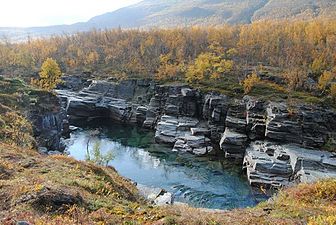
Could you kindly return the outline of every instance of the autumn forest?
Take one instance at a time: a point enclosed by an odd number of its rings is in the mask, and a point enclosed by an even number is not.
[[[336,225],[336,0],[130,0],[72,1],[12,0],[2,2],[0,25],[0,225],[66,224],[159,225],[281,224]]]
[[[304,92],[309,93],[308,99],[314,101],[314,97],[336,95],[336,84],[334,83],[336,71],[336,21],[316,20],[315,21],[285,22],[259,22],[246,25],[226,25],[215,27],[202,27],[142,30],[138,29],[126,30],[119,29],[87,32],[70,35],[57,36],[46,39],[29,39],[25,42],[13,43],[3,37],[0,47],[0,73],[15,76],[20,76],[24,79],[29,80],[37,75],[43,62],[48,58],[54,59],[60,66],[63,73],[70,74],[83,72],[99,74],[105,78],[118,79],[146,77],[156,79],[162,82],[173,82],[186,81],[196,86],[217,87],[223,91],[239,93],[248,93],[253,90],[253,86],[261,84],[272,90],[286,93]]]

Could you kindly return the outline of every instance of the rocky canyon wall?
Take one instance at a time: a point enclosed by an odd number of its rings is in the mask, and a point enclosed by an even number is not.
[[[254,185],[283,186],[295,182],[305,181],[309,182],[324,177],[336,177],[336,154],[320,151],[322,147],[333,142],[336,134],[336,114],[334,110],[304,104],[291,106],[283,102],[264,101],[248,96],[241,99],[234,99],[215,93],[203,93],[184,84],[164,85],[158,85],[150,80],[126,80],[119,83],[103,81],[86,82],[87,87],[74,89],[70,82],[57,92],[62,101],[63,106],[69,116],[70,121],[79,120],[90,120],[96,118],[103,118],[122,123],[132,124],[149,129],[154,129],[156,142],[171,145],[173,151],[186,152],[200,156],[211,154],[218,154],[219,150],[228,158],[242,160],[250,183]]]

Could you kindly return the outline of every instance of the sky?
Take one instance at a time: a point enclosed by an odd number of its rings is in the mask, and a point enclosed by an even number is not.
[[[20,27],[43,26],[66,24],[70,24],[78,22],[84,22],[95,16],[108,12],[139,2],[141,0],[1,0],[0,13],[0,27]]]

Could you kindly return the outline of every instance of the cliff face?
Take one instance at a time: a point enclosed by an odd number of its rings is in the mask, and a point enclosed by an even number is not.
[[[61,98],[71,120],[87,120],[99,117],[112,120],[118,122],[132,124],[155,130],[155,140],[159,143],[171,144],[173,151],[189,152],[196,155],[216,154],[216,150],[222,151],[227,158],[233,158],[244,159],[244,166],[251,184],[265,184],[273,186],[280,186],[287,185],[294,181],[311,181],[323,177],[336,176],[336,154],[315,150],[333,142],[336,134],[336,111],[313,106],[301,105],[289,106],[285,103],[261,101],[248,96],[241,99],[231,99],[226,96],[213,93],[202,93],[185,85],[157,85],[149,80],[127,80],[119,83],[100,81],[95,81],[88,87],[81,91],[63,90],[56,91]]]
[[[267,137],[266,133],[268,112],[263,103],[257,103],[244,108],[250,98],[245,98],[243,102],[231,100],[224,96],[212,94],[205,95],[185,86],[158,86],[149,81],[125,81],[119,84],[103,82],[93,82],[92,86],[80,92],[68,90],[60,91],[64,105],[54,94],[32,89],[19,80],[0,78],[0,224],[94,224],[98,223],[113,224],[206,224],[210,223],[223,224],[276,224],[329,223],[334,224],[336,212],[336,183],[335,179],[322,181],[312,184],[304,184],[284,190],[270,201],[263,203],[257,207],[227,211],[196,209],[181,205],[154,207],[143,200],[132,182],[119,176],[113,168],[96,166],[90,163],[77,161],[66,156],[47,156],[39,154],[30,148],[16,147],[17,144],[28,144],[23,141],[31,138],[31,133],[27,126],[25,117],[31,120],[38,144],[48,150],[55,150],[59,145],[61,134],[67,131],[67,117],[61,106],[67,107],[71,118],[85,120],[104,110],[104,118],[126,123],[136,123],[140,126],[148,126],[157,130],[157,139],[169,140],[176,151],[188,151],[198,155],[214,153],[211,147],[218,145],[224,130],[230,129],[247,137],[247,143],[253,141],[246,150],[244,164],[252,183],[257,180],[263,184],[268,181],[284,183],[294,179],[293,174],[303,178],[318,178],[331,177],[335,170],[335,156],[330,153],[305,149],[303,147],[273,142],[272,136]],[[325,134],[332,136],[335,124],[333,111],[318,109],[322,111],[309,111],[314,115],[323,115],[319,117],[313,116],[306,109],[300,114],[289,110],[290,118],[300,118],[298,126],[303,128],[301,140],[307,140],[307,129],[311,129],[309,143],[323,143]],[[81,113],[73,104],[71,113],[69,104],[73,101],[83,107],[88,114]],[[124,111],[115,102],[127,105],[131,109]],[[13,143],[11,138],[19,136],[19,143]],[[321,131],[322,139],[317,138],[320,134],[314,132],[324,127]],[[284,112],[272,110],[272,114],[279,114]],[[101,83],[106,89],[101,93]],[[110,107],[115,110],[111,114]],[[243,122],[245,116],[247,123]]]
[[[28,119],[31,123],[33,128],[33,134],[35,138],[36,142],[38,148],[41,153],[55,153],[64,151],[65,146],[62,141],[62,137],[67,137],[69,134],[69,126],[67,118],[67,114],[65,110],[61,106],[61,102],[59,98],[54,94],[49,92],[37,91],[38,92],[31,94],[35,96],[34,100],[28,108],[26,113]]]
[[[44,150],[44,152],[51,151],[61,151],[63,148],[61,138],[64,133],[67,129],[67,116],[65,110],[61,107],[59,98],[55,94],[40,90],[37,90],[30,86],[25,84],[22,80],[4,77],[0,76],[0,141],[3,143],[13,144],[24,147],[28,147],[37,146]]]

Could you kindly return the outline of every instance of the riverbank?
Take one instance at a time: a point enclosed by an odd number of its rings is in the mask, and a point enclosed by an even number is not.
[[[336,208],[336,185],[335,180],[323,181],[313,184],[305,184],[282,191],[271,201],[263,203],[254,208],[246,209],[240,209],[224,212],[208,211],[181,206],[154,207],[146,203],[138,194],[134,185],[117,174],[113,168],[100,167],[86,162],[80,162],[66,156],[43,156],[32,150],[0,144],[0,220],[2,224],[14,224],[18,221],[25,221],[31,224],[131,224],[161,224],[165,225],[176,224],[190,225],[199,224],[308,224],[333,224],[335,220]]]
[[[51,137],[58,137],[59,125],[54,121],[61,121],[63,126],[67,121],[59,120],[55,117],[43,116],[52,113],[59,115],[62,111],[58,104],[54,105],[55,101],[47,101],[55,98],[47,93],[38,92],[42,95],[34,95],[35,91],[31,93],[21,81],[0,80],[2,85],[0,98],[1,102],[1,112],[0,175],[0,223],[5,224],[16,224],[20,221],[26,221],[20,224],[121,224],[181,224],[186,225],[205,224],[335,224],[336,204],[336,185],[335,180],[328,180],[310,184],[302,184],[282,191],[270,201],[249,209],[237,209],[225,212],[209,212],[184,206],[153,207],[140,197],[134,185],[126,179],[121,177],[112,167],[101,167],[90,163],[77,161],[67,156],[51,156],[39,154],[31,139],[34,135],[39,138],[41,133],[33,133],[33,129],[27,128],[41,125],[25,119],[23,123],[9,123],[11,118],[29,118],[29,106],[39,106],[39,119],[34,121],[44,121],[42,128],[42,134],[58,134]],[[59,131],[66,131],[67,126],[62,127]],[[35,98],[46,94],[46,98]],[[26,139],[30,142],[21,142]]]
[[[121,176],[128,178],[140,185],[154,188],[155,192],[159,189],[163,189],[172,194],[172,200],[175,202],[183,202],[198,208],[228,209],[252,207],[261,201],[266,200],[267,196],[258,189],[250,187],[245,175],[244,176],[240,162],[232,162],[224,157],[224,153],[220,156],[210,156],[198,157],[188,153],[172,152],[170,146],[155,143],[154,136],[154,132],[141,128],[123,124],[119,124],[112,122],[93,120],[84,127],[72,133],[70,138],[67,142],[67,152],[73,157],[79,160],[86,160],[88,152],[93,155],[93,149],[99,146],[100,155],[112,154],[113,159],[109,161],[108,165],[113,166]],[[99,130],[96,135],[92,136],[93,131]]]

